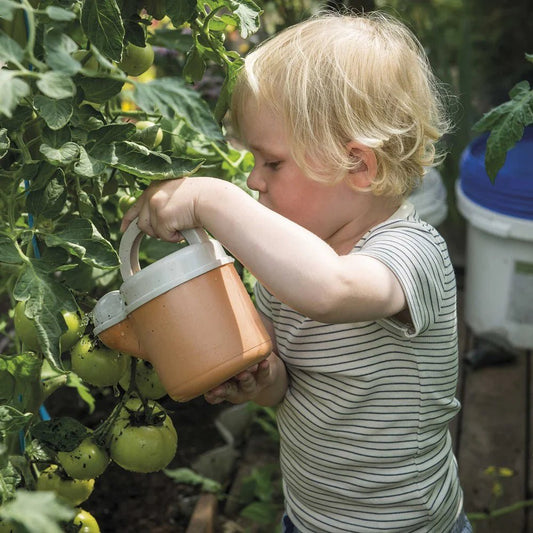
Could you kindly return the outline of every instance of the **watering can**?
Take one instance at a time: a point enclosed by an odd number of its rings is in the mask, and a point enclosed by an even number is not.
[[[183,402],[199,396],[267,357],[272,349],[271,340],[234,266],[234,260],[226,254],[221,244],[208,236],[203,228],[180,230],[188,245],[141,269],[138,258],[140,244],[144,235],[134,220],[123,235],[119,247],[120,269],[123,280],[120,290],[111,291],[100,298],[93,311],[94,332],[106,346],[126,354],[147,360],[152,364],[168,394],[174,400]]]

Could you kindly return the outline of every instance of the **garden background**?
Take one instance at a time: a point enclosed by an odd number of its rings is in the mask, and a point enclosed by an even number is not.
[[[84,520],[88,531],[209,532],[275,532],[282,507],[274,411],[249,405],[236,408],[207,405],[201,397],[181,405],[160,392],[151,368],[105,352],[104,346],[95,347],[106,366],[95,375],[117,374],[113,383],[102,382],[83,365],[82,338],[93,343],[90,313],[99,299],[122,284],[118,264],[119,224],[125,209],[151,181],[198,173],[232,181],[243,187],[254,159],[231,138],[226,113],[232,82],[246,52],[269,35],[322,9],[385,10],[404,20],[421,40],[437,74],[448,88],[455,129],[444,141],[448,156],[439,170],[447,195],[447,218],[439,227],[449,244],[460,287],[464,277],[465,221],[457,209],[454,190],[464,149],[483,129],[482,117],[494,110],[507,121],[489,124],[503,132],[490,175],[497,180],[498,163],[533,120],[531,91],[533,12],[530,0],[516,0],[509,5],[491,0],[379,0],[360,2],[213,0],[134,0],[0,0],[0,348],[0,531],[47,533],[78,530]],[[464,446],[466,507],[479,531],[528,531],[529,479],[529,359],[513,353],[478,371],[463,363],[460,393],[466,412],[452,427],[456,446]],[[178,434],[178,447],[159,450],[166,469],[143,474],[143,454],[133,458],[133,471],[120,467],[117,454],[99,470],[91,463],[95,482],[51,473],[48,486],[42,472],[88,438],[105,454],[112,427],[124,416],[129,396],[140,393],[143,399],[139,425],[159,429],[170,422]],[[146,239],[140,251],[145,266],[168,254],[176,247]],[[462,358],[470,354],[477,341],[462,323]],[[488,427],[508,437],[492,443]],[[525,386],[526,405],[515,413],[516,405]],[[253,281],[243,268],[238,269],[249,290]],[[64,498],[42,488],[63,489]],[[100,525],[78,511],[80,504]],[[70,496],[76,491],[83,493],[75,502]]]

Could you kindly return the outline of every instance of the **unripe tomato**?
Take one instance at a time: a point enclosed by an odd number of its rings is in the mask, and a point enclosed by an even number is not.
[[[120,197],[118,203],[118,207],[119,213],[122,217],[135,203],[137,199],[133,196],[126,195]]]
[[[139,393],[143,398],[156,400],[168,395],[160,380],[153,366],[147,361],[138,358],[136,365],[135,372],[135,383]],[[124,390],[128,390],[131,379],[131,358],[129,358],[127,369],[119,381],[119,383]]]
[[[73,524],[79,528],[77,533],[100,533],[100,529],[98,524],[94,516],[87,511],[83,509],[79,508],[77,514],[73,520]]]
[[[94,488],[94,479],[84,480],[73,479],[65,475],[59,470],[57,465],[51,465],[41,472],[37,480],[36,489],[42,491],[52,491],[72,505],[77,506],[89,498]]]
[[[99,63],[95,57],[90,51],[84,50],[76,50],[71,56],[83,65],[81,66],[86,70],[94,73],[102,70]]]
[[[85,335],[74,345],[71,351],[71,369],[83,380],[92,385],[100,387],[111,386],[116,385],[126,369],[127,363],[127,356],[106,347],[97,339],[92,339],[89,335]]]
[[[61,451],[57,452],[57,457],[66,473],[72,478],[84,480],[93,479],[99,476],[104,472],[108,465],[110,460],[109,455],[105,449],[97,445],[91,437],[87,437],[73,450],[69,452]]]
[[[16,305],[14,311],[14,320],[15,330],[17,335],[27,349],[40,352],[41,350],[34,321],[25,315],[25,302],[19,301]],[[68,329],[60,336],[61,350],[64,351],[70,349],[77,340],[79,340],[85,327],[83,320],[80,313],[67,311],[63,311],[62,314]]]
[[[177,449],[178,437],[171,419],[164,412],[161,406],[153,401],[147,401],[148,407],[155,415],[160,414],[164,417],[161,424],[146,424],[136,425],[136,413],[139,414],[142,409],[142,402],[137,398],[131,398],[126,404],[119,415],[111,430],[110,455],[113,461],[126,470],[143,473],[148,473],[158,471],[166,467],[174,457]]]
[[[135,125],[138,132],[145,132],[141,135],[139,140],[149,148],[153,149],[160,145],[163,139],[163,131],[158,125],[151,121],[146,120],[144,121],[138,121]]]
[[[145,47],[140,47],[130,43],[128,43],[124,50],[122,59],[117,66],[129,76],[139,76],[149,69],[154,60],[154,52],[152,47],[150,44],[146,43]]]

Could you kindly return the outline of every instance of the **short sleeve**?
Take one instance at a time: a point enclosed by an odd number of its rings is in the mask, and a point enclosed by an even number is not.
[[[378,229],[369,235],[359,250],[354,252],[370,256],[384,263],[394,274],[402,286],[413,323],[413,329],[408,333],[412,336],[417,336],[439,321],[444,309],[449,307],[451,299],[455,303],[455,277],[445,242],[435,229],[427,224],[402,222]]]

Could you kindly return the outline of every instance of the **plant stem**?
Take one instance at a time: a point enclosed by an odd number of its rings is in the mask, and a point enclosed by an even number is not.
[[[525,500],[519,501],[507,506],[484,513],[467,513],[468,519],[472,522],[486,520],[499,517],[528,507],[533,506],[533,499],[531,500]]]

